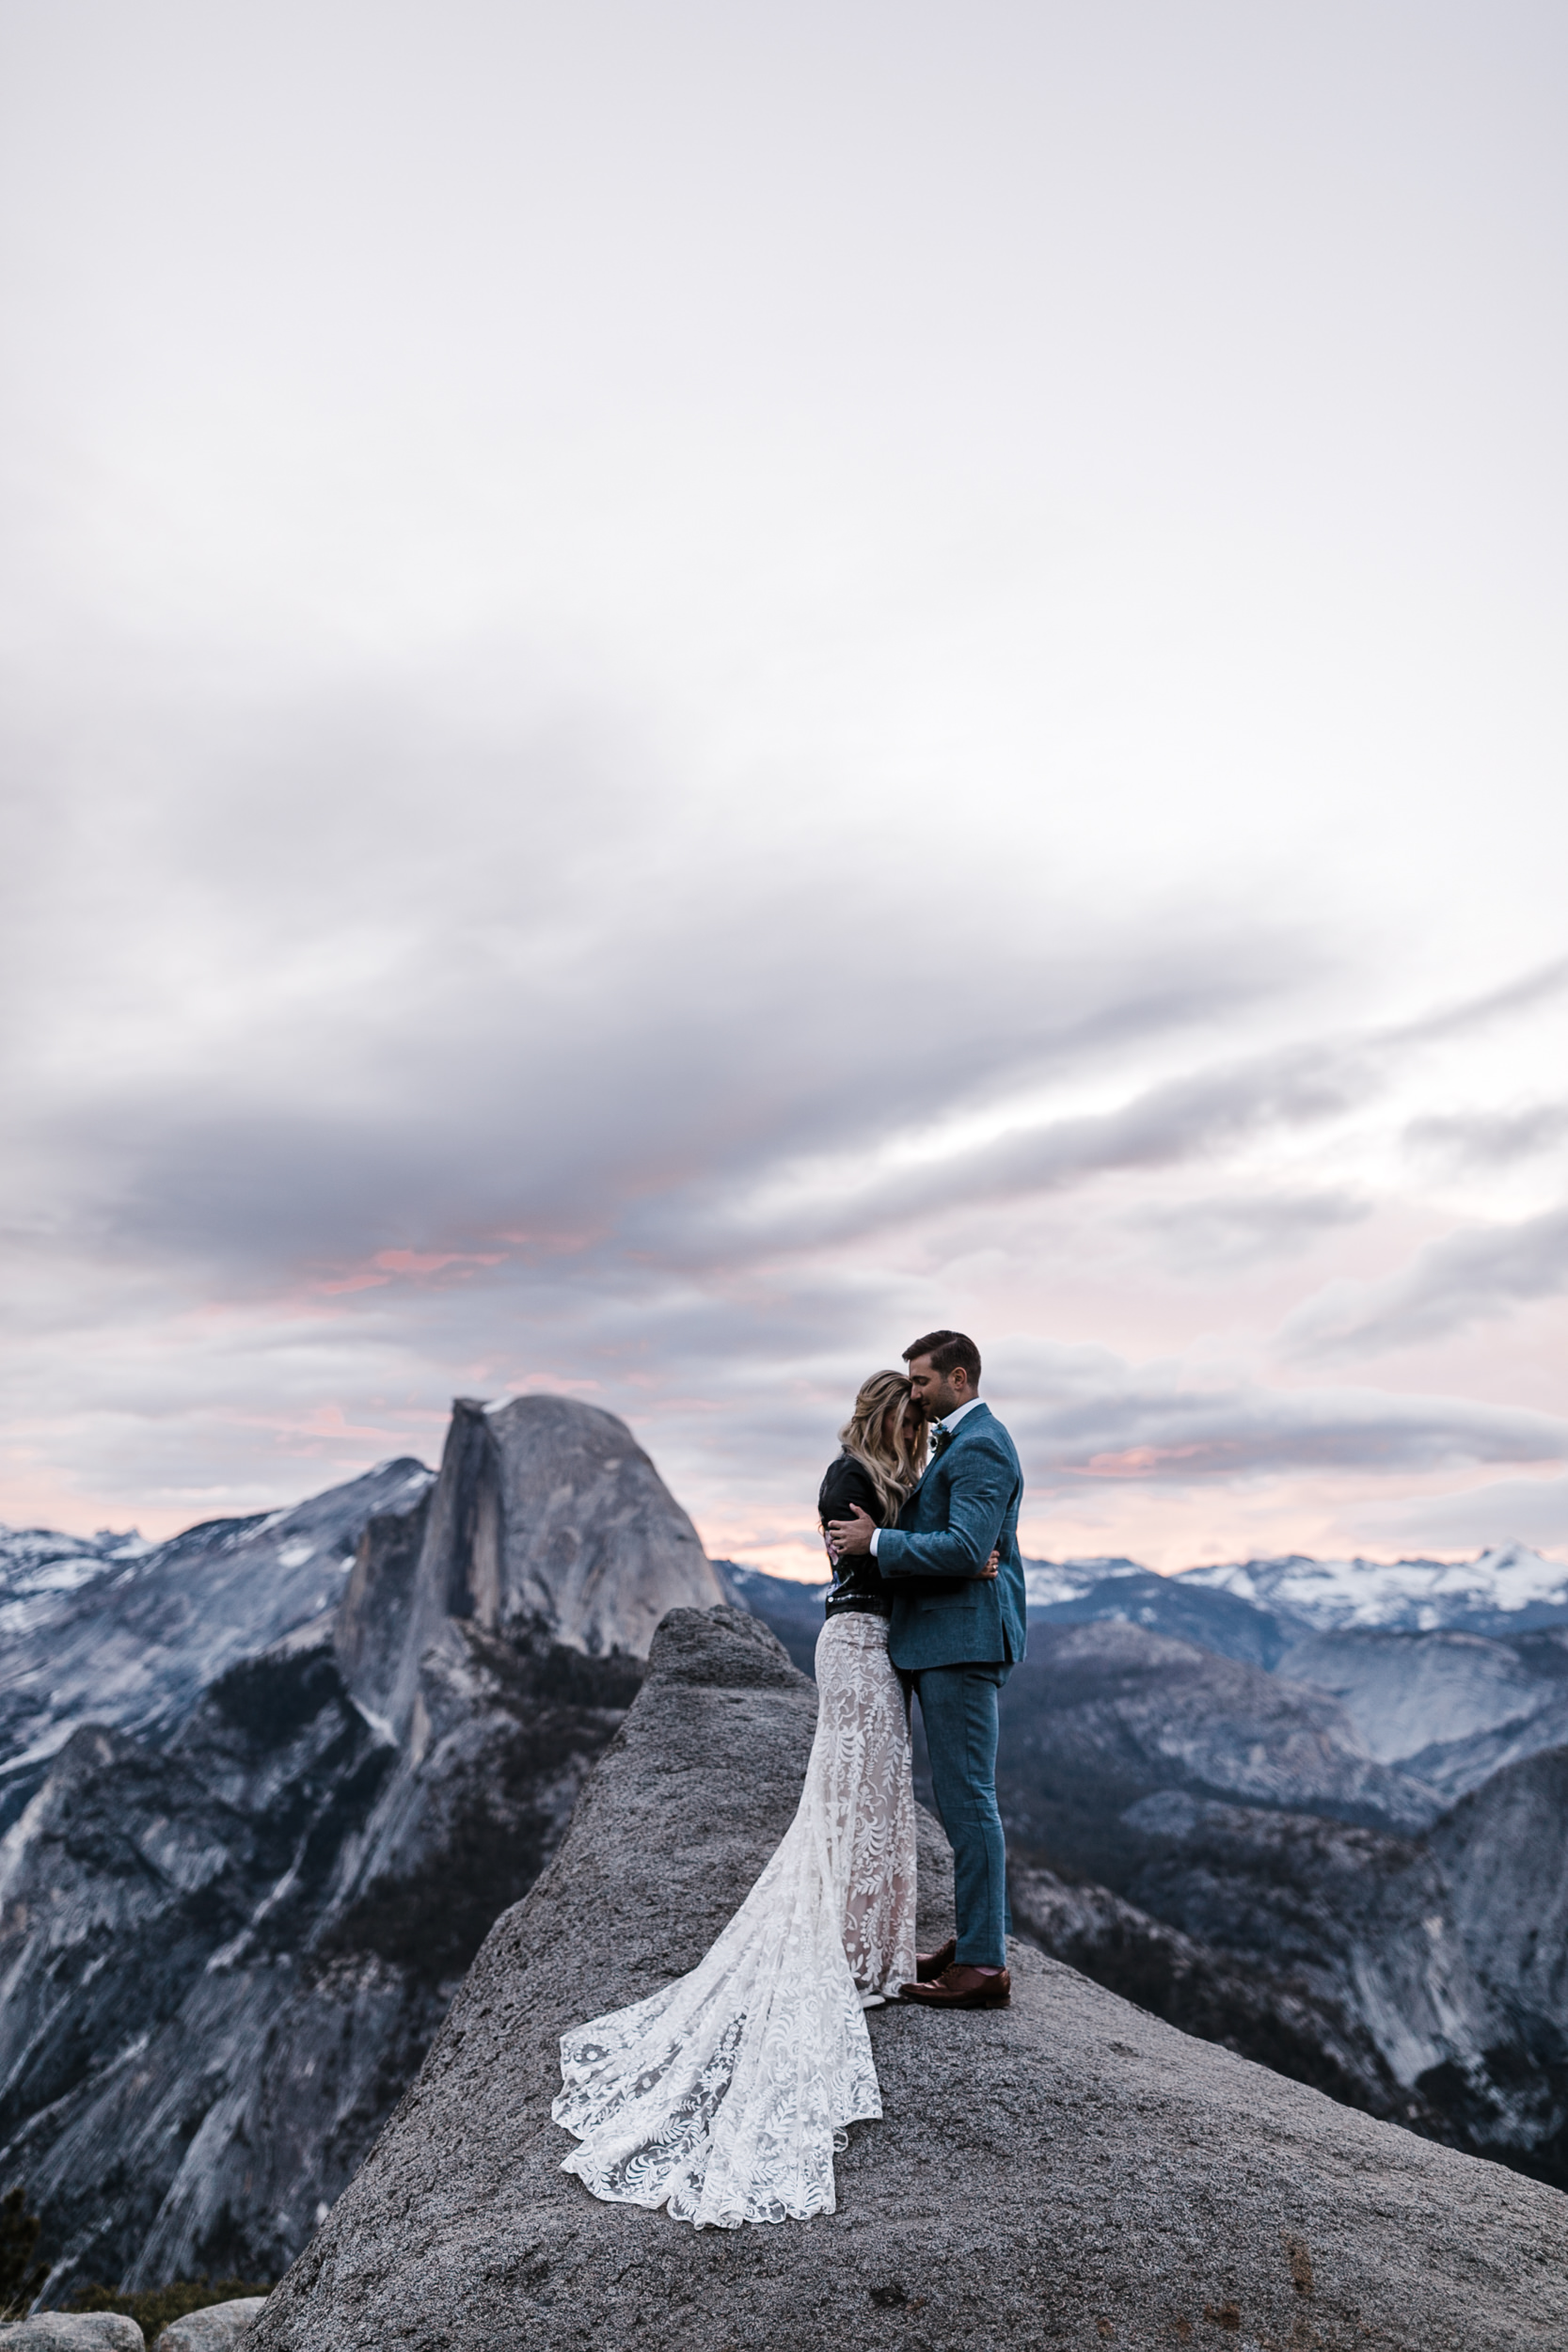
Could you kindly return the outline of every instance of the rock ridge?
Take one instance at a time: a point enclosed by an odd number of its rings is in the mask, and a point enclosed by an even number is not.
[[[791,1816],[815,1721],[815,1692],[758,1621],[723,1607],[673,1613],[658,1629],[642,1691],[594,1772],[553,1864],[491,1931],[420,2072],[368,2160],[261,2316],[252,2352],[488,2352],[525,2341],[533,2352],[804,2352],[831,2342],[917,2352],[996,2345],[1169,2346],[1205,2339],[1332,2352],[1561,2352],[1568,2201],[1536,2183],[1413,2137],[1163,2024],[1038,1952],[1015,1945],[1013,2008],[958,2019],[891,2008],[870,2017],[886,2115],[852,2131],[838,2168],[839,2211],[805,2226],[700,2233],[659,2214],[599,2204],[558,2168],[569,2143],[548,2120],[562,2028],[689,1968],[736,1906]],[[940,1932],[950,1894],[943,1844],[922,1821],[922,1936]]]

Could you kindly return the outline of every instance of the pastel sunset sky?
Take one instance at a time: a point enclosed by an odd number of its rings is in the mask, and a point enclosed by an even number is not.
[[[0,1519],[150,1533],[294,1500],[395,1452],[436,1457],[451,1395],[561,1389],[625,1414],[718,1554],[806,1572],[816,1484],[857,1381],[934,1323],[972,1330],[1029,1475],[1028,1551],[1131,1554],[1162,1568],[1277,1550],[1465,1553],[1514,1537],[1568,1557],[1567,168],[1562,131],[1568,16],[1517,0],[1088,1],[669,1],[281,0],[245,11],[179,0],[0,8],[0,512],[6,1122]]]

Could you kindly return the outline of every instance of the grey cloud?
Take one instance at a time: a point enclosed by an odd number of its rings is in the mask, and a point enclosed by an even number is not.
[[[1368,1200],[1344,1191],[1322,1190],[1272,1193],[1256,1197],[1217,1197],[1173,1205],[1148,1207],[1136,1212],[1128,1223],[1157,1236],[1164,1262],[1184,1277],[1196,1279],[1298,1257],[1328,1235],[1365,1219],[1371,1212]]]
[[[1107,1114],[1052,1122],[1037,1131],[978,1148],[955,1168],[956,1189],[968,1194],[975,1187],[990,1197],[1059,1188],[1104,1172],[1162,1167],[1200,1158],[1268,1127],[1312,1124],[1342,1113],[1374,1090],[1376,1079],[1355,1054],[1306,1045],[1259,1057],[1249,1062],[1206,1071],[1150,1088],[1124,1106]],[[901,1214],[900,1187],[891,1187],[884,1211]],[[917,1179],[901,1189],[922,1205]]]
[[[1349,1468],[1412,1472],[1472,1463],[1552,1461],[1568,1458],[1568,1422],[1554,1416],[1449,1398],[1355,1387],[1282,1389],[1251,1379],[1225,1381],[1178,1360],[1131,1366],[1105,1351],[1016,1342],[994,1351],[995,1375],[986,1386],[1022,1445],[1026,1470],[1037,1483],[1061,1490],[1089,1479],[1184,1485],[1246,1474]]]
[[[1006,924],[961,869],[932,866],[914,898],[890,898],[840,926],[810,887],[810,847],[775,859],[737,856],[744,838],[680,827],[681,858],[669,855],[671,782],[650,730],[614,704],[498,707],[496,686],[455,673],[245,717],[221,709],[175,722],[160,786],[138,795],[120,903],[107,927],[69,888],[71,825],[59,825],[38,871],[12,873],[13,906],[65,909],[52,958],[35,942],[14,994],[41,1024],[119,1012],[176,954],[214,1009],[200,1020],[175,995],[165,1009],[190,1036],[147,1068],[138,1055],[36,1056],[11,1099],[57,1153],[61,1208],[86,1234],[224,1271],[242,1288],[391,1248],[476,1249],[511,1230],[588,1231],[597,1250],[647,1252],[682,1266],[856,1240],[893,1222],[929,1219],[960,1199],[998,1202],[1219,1157],[1254,1136],[1312,1127],[1370,1101],[1429,1029],[1497,1017],[1556,983],[1539,974],[1421,1024],[1215,1057],[1212,1037],[1284,1009],[1320,975],[1318,951],[1269,920],[1155,935],[1059,923],[1040,937]],[[1114,1081],[1151,1047],[1193,1065],[1102,1114],[1048,1120],[937,1160],[864,1179],[857,1163],[889,1139],[1054,1082]],[[954,943],[958,977],[926,1002],[908,992],[906,942],[938,918]],[[80,750],[76,835],[90,834],[98,770]],[[792,1173],[805,1153],[827,1168],[824,1191],[803,1200]],[[1307,1227],[1286,1216],[1275,1229],[1282,1249]],[[230,986],[231,948],[247,985]]]
[[[1548,1152],[1568,1137],[1568,1103],[1542,1103],[1511,1112],[1477,1112],[1430,1115],[1410,1121],[1403,1132],[1406,1146],[1420,1155],[1433,1157],[1455,1168],[1486,1172]]]
[[[1363,1510],[1356,1540],[1446,1551],[1519,1542],[1555,1556],[1568,1555],[1568,1476],[1496,1479],[1460,1492],[1370,1505]]]
[[[865,1178],[847,1164],[828,1198],[776,1212],[765,1221],[775,1247],[802,1248],[847,1241],[893,1222],[931,1216],[957,1201],[994,1201],[1064,1190],[1110,1174],[1197,1164],[1259,1136],[1323,1124],[1376,1099],[1420,1046],[1532,1008],[1568,985],[1568,963],[1556,964],[1418,1022],[1277,1047],[1242,1060],[1225,1060],[1145,1089],[1115,1111],[1043,1122],[918,1166]],[[715,1223],[732,1221],[736,1240],[758,1232],[765,1219],[747,1211],[741,1170],[731,1168],[724,1194],[711,1201]],[[1300,1237],[1310,1218],[1278,1220],[1283,1247]],[[761,1172],[772,1184],[783,1171],[774,1164]],[[872,1140],[863,1128],[855,1142]]]
[[[741,1221],[730,1204],[786,1169],[801,1137],[846,1148],[975,1080],[966,1030],[971,1008],[911,1047],[848,1055],[832,1041],[836,1005],[801,1001],[788,1066],[757,1073],[751,1025],[759,988],[742,964],[734,984],[716,980],[706,1016],[688,1024],[655,976],[643,992],[578,1003],[561,1022],[510,1029],[511,997],[474,1009],[451,993],[451,1030],[429,1005],[402,1085],[300,1107],[270,1075],[256,1089],[243,1071],[227,1099],[102,1100],[84,1105],[70,1134],[75,1162],[106,1183],[54,1240],[67,1284],[71,1252],[168,1262],[181,1284],[267,1297],[284,1275],[309,1287],[363,1272],[379,1250],[458,1251],[467,1262],[412,1278],[374,1276],[354,1310],[371,1357],[386,1343],[408,1370],[490,1352],[507,1374],[574,1371],[618,1384],[657,1364],[661,1387],[695,1378],[737,1399],[750,1364],[835,1365],[856,1330],[913,1328],[942,1311],[909,1283],[813,1268],[812,1250],[908,1218],[1082,1184],[1105,1171],[1193,1165],[1271,1125],[1329,1118],[1379,1084],[1375,1063],[1355,1043],[1288,1049],[1147,1089],[1117,1113],[1062,1121],[802,1212],[790,1203]],[[1183,1248],[1230,1264],[1286,1252],[1359,1213],[1346,1196],[1326,1192],[1147,1212]],[[1071,1003],[1058,991],[1051,1028],[990,1042],[991,1078],[1051,1054],[1062,1068],[1089,1067],[1105,1034],[1133,1035],[1150,1001],[1135,966],[1129,975],[1091,974]],[[1195,953],[1186,999],[1206,1011],[1219,980]],[[1164,949],[1173,978],[1181,977],[1180,950]],[[1106,1449],[1145,1441],[1110,1433]]]
[[[108,1492],[190,1495],[189,1517],[204,1515],[204,1486],[222,1494],[236,1459],[289,1491],[306,1491],[340,1468],[404,1448],[430,1454],[451,1392],[506,1393],[529,1384],[589,1394],[629,1419],[680,1492],[714,1492],[778,1535],[808,1536],[816,1482],[858,1380],[930,1318],[933,1301],[914,1281],[864,1276],[853,1288],[821,1275],[780,1289],[738,1272],[721,1291],[688,1286],[655,1267],[570,1269],[549,1263],[495,1269],[473,1293],[407,1282],[356,1295],[353,1313],[322,1327],[276,1328],[261,1343],[245,1329],[190,1335],[184,1351],[125,1381],[137,1339],[120,1360],[102,1345],[88,1364],[72,1340],[34,1359],[30,1407],[41,1426],[54,1411],[90,1430]],[[986,1396],[1016,1436],[1036,1498],[1149,1486],[1173,1491],[1268,1475],[1353,1470],[1387,1475],[1568,1459],[1568,1422],[1546,1414],[1362,1386],[1276,1387],[1177,1358],[1134,1363],[1107,1349],[1016,1338],[987,1345]],[[355,1397],[343,1434],[310,1435],[300,1417],[324,1395]]]
[[[781,911],[753,903],[663,957],[655,926],[635,919],[592,961],[562,946],[560,970],[515,974],[498,950],[413,942],[352,1002],[268,1001],[232,1025],[230,1049],[214,1068],[154,1081],[108,1064],[36,1119],[61,1161],[83,1229],[265,1282],[282,1267],[319,1269],[382,1247],[479,1248],[512,1231],[588,1232],[605,1249],[650,1251],[676,1264],[805,1245],[939,1202],[971,1183],[978,1160],[989,1194],[1072,1180],[1108,1153],[1132,1164],[1185,1148],[1162,1131],[1183,1116],[1212,1136],[1247,1114],[1234,1085],[1186,1087],[1181,1104],[1159,1104],[941,1167],[931,1184],[833,1202],[826,1215],[774,1214],[750,1225],[733,1206],[784,1175],[801,1150],[847,1156],[941,1110],[953,1114],[1049,1077],[1069,1081],[1125,1055],[1244,1014],[1275,986],[1272,941],[1141,944],[1078,961],[1062,949],[999,956],[929,1015],[903,1019],[883,939],[850,941],[811,968]],[[1013,1009],[998,1018],[988,1004],[994,991]]]
[[[1367,1355],[1434,1340],[1568,1290],[1568,1207],[1507,1225],[1460,1230],[1423,1248],[1406,1270],[1380,1283],[1339,1280],[1326,1286],[1288,1318],[1279,1336],[1288,1353],[1306,1358]]]
[[[1375,1091],[1380,1081],[1353,1049],[1290,1047],[1240,1064],[1227,1063],[1146,1089],[1115,1111],[1051,1120],[959,1150],[915,1167],[863,1176],[849,1157],[813,1181],[814,1200],[762,1208],[756,1194],[788,1184],[792,1164],[784,1152],[756,1171],[752,1196],[735,1183],[710,1196],[706,1210],[728,1249],[744,1245],[799,1250],[848,1241],[895,1223],[931,1217],[957,1203],[992,1202],[1064,1191],[1107,1174],[1168,1168],[1197,1161],[1275,1127],[1305,1126],[1338,1115]],[[862,1123],[851,1139],[863,1149],[878,1140]]]
[[[743,1493],[794,1524],[857,1378],[949,1307],[886,1231],[1128,1177],[1217,1168],[1261,1137],[1307,1135],[1374,1101],[1421,1042],[1416,1032],[1338,1032],[1239,1054],[1233,1040],[1309,1021],[1322,959],[1265,914],[1256,924],[999,926],[991,898],[935,863],[918,893],[841,927],[822,909],[811,868],[746,856],[744,836],[666,854],[665,777],[624,713],[569,710],[515,725],[512,751],[443,734],[416,705],[377,721],[343,703],[272,721],[241,754],[204,723],[170,754],[168,789],[137,798],[122,874],[77,890],[64,820],[11,878],[19,1054],[10,1104],[48,1172],[16,1196],[37,1293],[7,1308],[15,1340],[5,1419],[40,1452],[91,1460],[105,1495],[187,1495],[192,1518],[239,1498],[295,1493],[386,1452],[429,1450],[452,1391],[575,1386],[630,1416],[679,1486]],[[1180,1376],[1116,1370],[1022,1417],[1038,1480],[1213,1479],[1271,1468],[1531,1459],[1556,1440],[1508,1417],[1245,1388],[1188,1393]],[[1327,1188],[1145,1210],[1174,1250],[1225,1267],[1278,1258],[1358,1213],[1344,1194]],[[1059,1085],[1127,1096],[1115,1109],[1043,1121],[914,1168],[862,1175],[882,1145]],[[927,1002],[909,990],[908,936],[939,915],[956,946],[955,976]],[[458,1261],[407,1273],[374,1265],[388,1249]],[[342,1435],[306,1425],[325,1396],[344,1406]],[[85,789],[72,822],[88,834],[107,803]],[[808,1154],[823,1173],[810,1199],[796,1184]]]
[[[1447,1007],[1440,1007],[1412,1022],[1390,1025],[1381,1033],[1390,1045],[1416,1045],[1437,1042],[1488,1026],[1496,1021],[1510,1019],[1557,998],[1568,988],[1568,957],[1560,957],[1497,987]]]

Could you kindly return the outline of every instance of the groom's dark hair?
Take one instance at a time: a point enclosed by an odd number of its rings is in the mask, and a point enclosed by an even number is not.
[[[966,1334],[945,1329],[927,1333],[903,1351],[903,1359],[908,1363],[921,1358],[929,1358],[934,1371],[944,1377],[959,1366],[965,1369],[971,1388],[978,1389],[981,1374],[981,1358],[974,1342]]]

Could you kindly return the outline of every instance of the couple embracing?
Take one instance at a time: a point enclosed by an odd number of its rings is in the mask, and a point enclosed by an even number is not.
[[[904,1352],[908,1374],[877,1373],[862,1386],[818,1502],[834,1574],[816,1654],[818,1722],[797,1817],[745,1900],[697,1967],[662,1991],[562,2037],[562,2088],[552,2114],[580,2142],[563,2163],[600,2198],[666,2210],[701,2227],[801,2218],[835,2209],[832,2156],[847,2124],[883,2112],[864,2011],[893,1998],[944,2013],[1007,2005],[1006,1856],[994,1785],[999,1689],[1025,1650],[1025,1591],[1016,1532],[1023,1483],[1012,1439],[979,1397],[980,1355],[963,1333],[927,1333]],[[916,1958],[915,1817],[911,1768],[910,1705],[919,1697],[938,1807],[954,1853],[957,1933],[937,1952]]]

